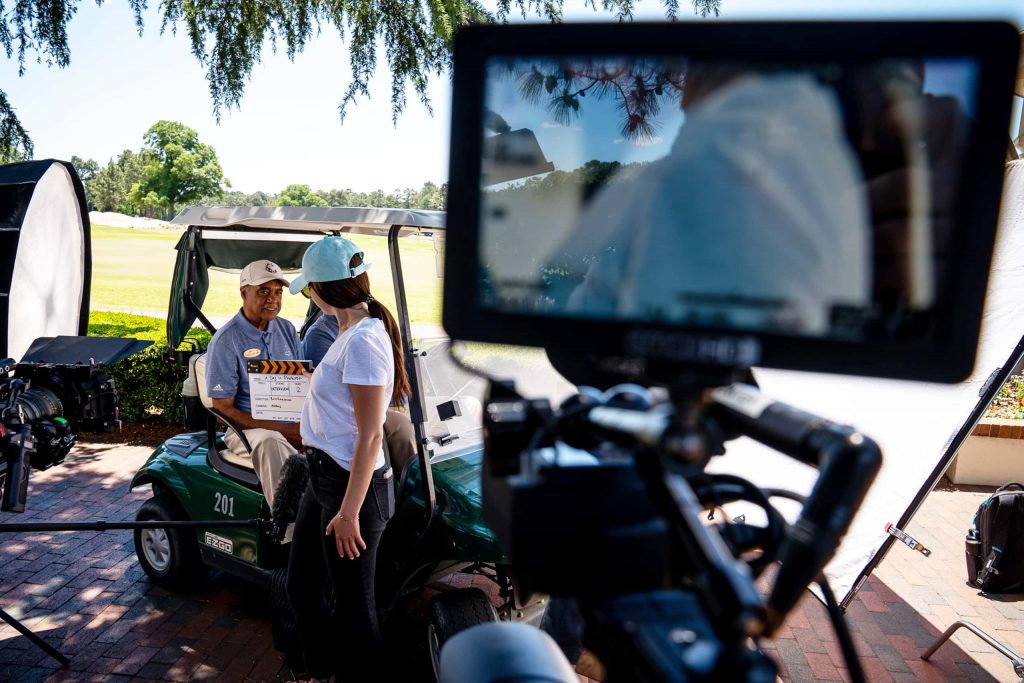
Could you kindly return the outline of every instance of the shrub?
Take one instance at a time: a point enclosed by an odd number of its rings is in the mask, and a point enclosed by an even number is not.
[[[181,396],[181,385],[187,374],[187,367],[168,360],[166,353],[165,320],[147,316],[109,312],[91,312],[90,317],[89,336],[126,337],[154,341],[153,345],[108,368],[107,373],[115,382],[119,397],[121,419],[132,422],[150,419],[158,419],[169,424],[180,424],[184,418]],[[204,349],[212,336],[205,329],[193,328],[189,334]]]

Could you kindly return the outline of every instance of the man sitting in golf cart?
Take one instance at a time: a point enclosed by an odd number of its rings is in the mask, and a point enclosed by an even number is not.
[[[254,419],[251,414],[247,361],[260,359],[277,360],[299,360],[299,341],[294,326],[286,319],[278,318],[282,301],[283,288],[289,285],[278,265],[268,260],[258,260],[247,265],[240,273],[241,309],[233,318],[218,330],[209,343],[206,356],[206,377],[207,391],[213,403],[213,408],[243,428],[251,453],[234,430],[227,430],[224,437],[225,445],[240,457],[250,457],[268,504],[271,508],[282,465],[289,455],[295,454],[301,445],[298,424]]]

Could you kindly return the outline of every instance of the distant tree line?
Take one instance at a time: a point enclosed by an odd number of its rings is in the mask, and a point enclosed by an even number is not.
[[[197,206],[355,206],[430,209],[445,209],[447,184],[424,183],[418,190],[413,188],[359,192],[348,189],[312,190],[309,185],[291,184],[277,193],[258,192],[246,193],[230,190],[230,182],[224,176],[213,148],[200,142],[196,131],[177,122],[160,121],[147,131],[142,148],[136,152],[127,149],[103,166],[95,160],[73,156],[71,161],[84,183],[89,209],[99,211],[110,211],[153,218],[169,219],[182,209]]]
[[[312,190],[309,185],[299,184],[289,185],[277,195],[270,195],[260,192],[250,195],[227,193],[220,199],[206,198],[195,205],[206,206],[214,204],[240,206],[268,205],[287,206],[350,206],[379,207],[444,210],[446,206],[447,182],[440,185],[427,181],[417,190],[412,188],[396,189],[389,193],[379,189],[371,192],[357,192],[350,189]]]
[[[221,196],[230,183],[224,176],[214,149],[199,141],[197,131],[175,121],[158,121],[144,134],[144,146],[137,152],[126,150],[103,166],[94,160],[72,156],[71,162],[82,179],[90,209],[153,217],[170,218],[181,208],[205,196]]]

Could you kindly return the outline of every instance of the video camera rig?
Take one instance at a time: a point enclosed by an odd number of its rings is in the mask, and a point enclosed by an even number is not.
[[[851,521],[882,462],[878,445],[855,431],[763,397],[752,385],[736,384],[655,403],[647,391],[635,386],[579,394],[555,411],[543,400],[524,400],[509,384],[493,383],[485,408],[486,445],[483,484],[485,516],[511,556],[519,590],[576,598],[588,627],[587,643],[602,659],[612,680],[774,680],[775,665],[747,642],[772,635],[809,585],[819,577]],[[735,476],[704,472],[709,457],[724,452],[726,439],[745,434],[820,470],[819,478],[798,519],[790,528],[768,500],[770,494]],[[708,525],[705,511],[742,500],[762,509],[769,523],[763,527],[738,521]],[[766,598],[755,588],[755,578],[775,561],[781,563]],[[585,464],[572,464],[574,450],[600,454]]]
[[[116,389],[104,370],[109,365],[119,361],[152,343],[124,338],[67,337],[37,338],[18,364],[11,359],[0,360],[0,450],[3,456],[0,466],[0,479],[3,483],[2,511],[24,512],[30,468],[44,470],[61,463],[75,442],[77,431],[109,432],[119,425]]]
[[[443,325],[454,339],[545,346],[571,381],[596,385],[558,407],[520,395],[515,386],[492,377],[485,407],[484,513],[513,561],[517,588],[577,601],[585,624],[584,641],[605,665],[609,681],[775,680],[775,665],[755,644],[776,632],[809,583],[819,582],[854,681],[864,678],[824,572],[882,463],[879,447],[860,432],[771,400],[749,383],[752,365],[954,383],[966,377],[973,365],[998,210],[1018,37],[1010,25],[991,22],[868,22],[717,23],[472,27],[459,32],[455,54],[449,220],[468,227],[467,239],[447,243]],[[705,467],[730,439],[746,435],[818,470],[818,478],[808,497],[758,488],[739,476],[708,473]],[[441,681],[549,680],[511,654],[495,667],[496,639],[512,632],[482,625],[450,640],[441,656]],[[738,500],[761,509],[767,523],[705,523],[705,511]],[[494,116],[541,131],[528,148],[493,138],[487,124]],[[797,499],[803,508],[791,526],[771,504],[777,495]],[[665,400],[641,386],[607,388],[616,381],[666,388]],[[545,179],[513,180],[553,169]]]

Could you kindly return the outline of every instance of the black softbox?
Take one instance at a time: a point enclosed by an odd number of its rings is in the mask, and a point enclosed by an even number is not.
[[[9,357],[19,360],[36,338],[68,335],[83,335],[87,334],[91,267],[90,224],[83,184],[70,163],[51,159],[17,163],[0,166],[0,358]]]

